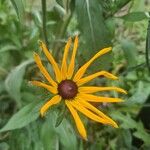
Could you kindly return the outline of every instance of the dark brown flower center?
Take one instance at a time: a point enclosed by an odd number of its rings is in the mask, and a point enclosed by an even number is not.
[[[76,84],[76,83],[71,80],[65,80],[61,81],[58,85],[58,94],[64,99],[70,99],[74,98],[77,94],[78,92],[78,88]]]

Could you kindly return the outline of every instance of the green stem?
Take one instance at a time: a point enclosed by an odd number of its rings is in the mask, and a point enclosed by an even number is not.
[[[147,32],[146,43],[146,53],[145,58],[146,56],[146,63],[149,71],[150,73],[150,62],[149,58],[150,54],[150,20],[149,20]]]
[[[48,48],[48,40],[47,36],[46,23],[46,0],[41,0],[42,4],[42,13],[43,17],[42,15],[43,29],[43,35],[45,42]]]
[[[67,3],[66,2],[66,7],[65,11],[66,9],[66,14],[64,15],[63,20],[57,31],[58,31],[56,34],[56,39],[60,39],[59,40],[63,38],[68,26],[68,24],[69,24],[74,11],[74,7],[72,7],[74,2],[72,1],[66,1]],[[59,48],[60,49],[62,45],[62,43],[55,42],[53,45],[53,56],[58,59]]]
[[[65,33],[71,18],[72,14],[68,14],[66,17],[65,21],[63,22],[57,35],[56,34],[57,38],[58,39],[62,39]],[[53,51],[54,49],[53,54],[56,59],[59,49],[61,48],[62,44],[63,43],[55,43],[53,47]]]

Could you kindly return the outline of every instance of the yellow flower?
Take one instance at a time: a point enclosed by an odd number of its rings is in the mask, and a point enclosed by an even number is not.
[[[66,105],[73,117],[76,124],[78,130],[83,139],[87,139],[87,136],[85,128],[77,112],[78,111],[82,113],[87,117],[97,122],[104,124],[110,125],[116,128],[119,126],[112,119],[107,116],[102,112],[93,106],[90,102],[107,102],[111,103],[116,102],[120,102],[124,101],[118,98],[114,98],[98,96],[91,94],[101,91],[107,91],[112,90],[126,94],[126,91],[120,88],[116,87],[106,87],[88,86],[84,86],[84,84],[99,76],[103,76],[107,78],[115,80],[118,79],[116,76],[106,71],[100,71],[88,76],[84,77],[85,72],[95,59],[110,51],[111,51],[112,48],[110,47],[102,49],[80,68],[79,69],[76,73],[74,72],[75,68],[75,58],[77,50],[78,44],[78,36],[75,37],[75,38],[72,55],[68,66],[67,64],[68,52],[71,45],[71,39],[70,37],[65,47],[61,67],[58,65],[44,43],[40,41],[40,45],[43,51],[49,62],[52,66],[55,74],[55,80],[51,77],[47,70],[43,65],[41,60],[38,54],[36,53],[34,54],[34,58],[37,65],[43,75],[47,80],[48,84],[38,81],[31,81],[32,84],[46,89],[53,94],[55,95],[45,103],[40,110],[41,117],[42,116],[44,116],[45,112],[52,106],[56,104],[60,103],[61,100],[63,100],[65,105]]]

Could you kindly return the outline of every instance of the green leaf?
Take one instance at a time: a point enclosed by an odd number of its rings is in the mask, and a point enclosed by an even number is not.
[[[0,92],[1,94],[4,90],[5,91],[4,81],[0,81]]]
[[[76,150],[77,148],[77,143],[75,134],[71,126],[68,121],[64,119],[60,125],[56,128],[56,131],[60,138],[61,143],[62,143],[65,148],[65,150],[71,150],[69,149]]]
[[[9,150],[10,148],[8,144],[4,142],[3,142],[1,143],[0,144],[0,150]]]
[[[131,117],[129,114],[125,115],[124,115],[119,112],[115,112],[112,114],[113,118],[115,118],[121,121],[122,122],[121,127],[125,129],[135,129],[133,134],[138,138],[139,138],[144,141],[144,142],[146,145],[150,145],[150,136],[146,131],[142,123],[141,122],[137,122],[133,119]]]
[[[55,128],[55,124],[56,122],[57,116],[56,112],[51,112],[50,114],[50,118],[52,122],[54,130],[57,134],[59,138],[59,139],[63,146],[65,150],[71,150],[69,149],[76,150],[77,150],[77,140],[73,129],[68,121],[64,118],[62,122],[59,126]]]
[[[54,6],[54,8],[56,11],[60,16],[62,19],[66,14],[66,10],[60,5],[56,2]]]
[[[10,45],[3,45],[0,49],[0,53],[3,52],[12,51],[16,51],[17,50],[16,46],[12,45],[8,44]]]
[[[58,136],[55,131],[54,127],[52,123],[52,120],[50,119],[48,119],[44,122],[43,123],[40,130],[40,135],[42,142],[44,150],[49,150],[58,149],[55,147],[59,147],[59,141]]]
[[[63,120],[65,116],[66,109],[65,104],[61,111],[58,115],[56,121],[55,127],[58,127],[61,123]]]
[[[37,100],[36,102],[31,103],[24,107],[11,117],[11,118],[8,122],[0,131],[1,132],[7,131],[10,130],[18,129],[24,127],[30,123],[37,119],[40,113],[39,112],[40,107],[42,106],[43,102],[38,102],[37,104]]]
[[[81,38],[82,44],[80,44],[79,48],[82,49],[78,52],[82,52],[81,54],[82,56],[80,60],[78,60],[83,62],[79,62],[80,64],[83,63],[93,56],[93,55],[101,49],[105,47],[108,47],[112,45],[111,42],[111,34],[107,28],[105,24],[105,21],[103,17],[103,13],[102,8],[98,0],[90,1],[92,0],[77,0],[76,2],[77,20],[79,24],[79,28],[81,32]],[[108,54],[103,57],[99,59],[95,62],[91,68],[92,70],[97,71],[100,69],[108,68],[109,65],[112,57]]]
[[[25,70],[27,66],[28,65],[34,62],[32,61],[34,60],[28,60],[22,63],[11,71],[8,75],[5,81],[5,85],[6,89],[12,98],[14,98],[18,104],[19,105],[20,105],[21,95],[21,91],[20,93],[21,87],[21,85],[25,71]]]
[[[140,21],[146,19],[148,19],[148,15],[147,17],[146,12],[134,12],[130,13],[121,17],[123,19],[126,21],[135,22]]]
[[[117,145],[116,149],[118,149],[123,146],[125,149],[131,149],[132,145],[132,136],[130,130],[122,129],[121,130],[120,128],[119,132],[118,136],[119,134],[117,141],[118,141],[116,147]]]
[[[124,115],[119,112],[115,111],[117,112],[114,112],[111,116],[115,119],[120,120],[122,122],[121,127],[125,129],[132,129],[136,128],[137,124],[131,117],[130,115]]]
[[[124,54],[126,58],[128,65],[128,67],[131,67],[136,65],[137,63],[137,58],[138,54],[137,53],[137,49],[135,43],[128,39],[122,39],[121,41],[121,45],[124,52]]]
[[[11,0],[12,3],[14,7],[19,19],[22,24],[23,21],[25,9],[24,11],[24,4],[22,0]]]
[[[109,29],[109,32],[112,38],[114,37],[116,25],[115,23],[115,19],[113,18],[108,18],[105,22],[107,29],[108,31]]]
[[[150,136],[147,132],[146,133],[144,128],[143,125],[142,125],[140,126],[139,127],[138,131],[134,132],[133,135],[138,138],[142,140],[142,142],[143,140],[145,144],[150,146],[150,142],[149,138],[150,140]]]
[[[140,81],[139,81],[136,87],[137,87],[133,95],[129,98],[128,102],[131,104],[136,104],[134,103],[139,104],[144,104],[145,103],[147,99],[150,94],[150,87],[148,82],[148,84],[144,82]]]
[[[150,139],[149,141],[150,137],[150,136],[146,131],[142,123],[143,122],[138,122],[136,128],[136,130],[133,134],[134,136],[144,141],[145,144],[150,146]]]

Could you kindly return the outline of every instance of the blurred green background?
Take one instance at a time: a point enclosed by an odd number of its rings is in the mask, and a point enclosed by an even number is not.
[[[150,0],[40,0],[0,0],[0,129],[0,150],[105,150],[150,150],[150,75],[145,59],[148,55],[145,50],[146,40],[146,34],[150,38],[150,29],[147,31],[149,16],[148,11],[150,11]],[[114,97],[120,97],[126,101],[120,104],[102,104],[101,109],[119,123],[120,128],[116,129],[93,122],[83,117],[88,133],[88,141],[83,141],[79,136],[73,121],[70,115],[66,113],[63,120],[59,126],[55,128],[55,123],[61,111],[61,108],[52,108],[44,119],[39,117],[39,109],[45,99],[51,95],[48,92],[42,89],[31,86],[28,81],[35,79],[43,79],[33,60],[33,52],[42,53],[38,45],[38,39],[43,40],[52,51],[55,58],[60,64],[62,56],[63,48],[69,36],[73,38],[77,33],[79,36],[79,45],[76,63],[79,68],[82,65],[100,49],[107,46],[113,46],[113,52],[102,57],[95,62],[89,69],[87,73],[93,73],[101,69],[107,70],[119,76],[119,81],[112,81],[101,78],[94,80],[91,84],[97,85],[117,86],[125,89],[129,92],[127,96],[119,95],[116,92],[106,93]],[[50,65],[48,65],[49,70],[51,71]]]

